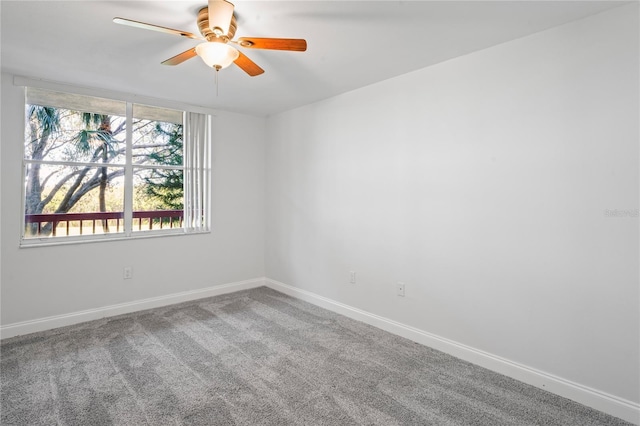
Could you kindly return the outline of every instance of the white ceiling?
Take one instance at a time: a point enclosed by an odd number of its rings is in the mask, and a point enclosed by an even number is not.
[[[234,65],[219,72],[218,96],[214,83],[215,72],[196,57],[178,66],[162,66],[160,62],[196,45],[200,41],[114,24],[111,20],[117,16],[200,34],[195,23],[197,12],[207,1],[1,1],[0,5],[1,21],[1,67],[5,72],[83,86],[94,87],[183,102],[189,104],[256,115],[268,115],[310,103],[418,69],[591,15],[629,2],[602,1],[234,1],[239,28],[235,36],[303,38],[309,43],[306,53],[244,49],[244,53],[264,69],[266,73],[252,78]]]

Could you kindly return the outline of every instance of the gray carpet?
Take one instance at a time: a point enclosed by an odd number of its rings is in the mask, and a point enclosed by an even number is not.
[[[4,340],[1,345],[1,425],[410,425],[623,425],[628,423],[426,347],[263,287],[255,289],[116,317]]]

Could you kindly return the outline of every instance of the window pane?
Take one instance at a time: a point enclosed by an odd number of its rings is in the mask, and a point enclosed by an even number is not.
[[[139,105],[135,104],[133,108],[133,117],[132,136],[133,162],[135,166],[144,164],[181,166],[183,162],[183,137],[182,112]]]
[[[183,223],[183,173],[181,169],[183,164],[183,139],[182,112],[160,108],[133,104],[132,146],[134,170],[133,207],[133,231],[139,231],[172,228],[181,228]],[[172,168],[153,167],[155,166],[167,166]]]
[[[181,228],[183,224],[183,207],[184,203],[183,192],[183,171],[172,169],[144,168],[134,168],[133,215],[133,231],[140,231],[173,228]]]
[[[73,110],[34,104],[26,104],[25,159],[36,161],[81,162],[124,164],[125,158],[125,140],[126,124],[123,116]]]
[[[94,234],[123,233],[123,223],[124,189],[123,185],[124,167],[67,166],[63,165],[55,165],[27,164],[25,203],[25,238],[39,238]]]

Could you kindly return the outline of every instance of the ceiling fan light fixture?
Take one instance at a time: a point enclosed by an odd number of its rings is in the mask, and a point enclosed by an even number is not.
[[[208,5],[199,9],[197,16],[196,23],[202,37],[192,33],[138,21],[117,17],[113,19],[114,23],[186,37],[193,39],[206,41],[198,46],[192,47],[162,62],[161,64],[172,66],[178,65],[196,56],[200,56],[207,66],[217,71],[227,67],[233,63],[251,77],[263,74],[265,71],[243,53],[226,43],[233,43],[244,48],[304,52],[307,48],[307,42],[303,39],[252,37],[242,37],[237,40],[233,41],[237,28],[237,20],[234,14],[234,5],[226,0],[208,0]]]
[[[195,47],[196,52],[209,67],[212,67],[218,70],[225,68],[232,64],[239,56],[239,51],[231,46],[218,42],[204,42]]]

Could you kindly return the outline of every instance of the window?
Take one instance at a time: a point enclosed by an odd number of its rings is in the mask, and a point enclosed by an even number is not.
[[[24,157],[24,222],[22,244],[27,245],[56,242],[122,238],[141,236],[205,232],[209,230],[210,129],[211,119],[206,115],[82,95],[64,93],[29,87],[26,91]]]

